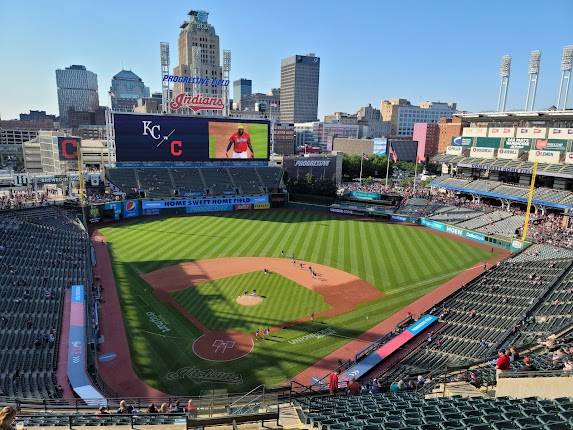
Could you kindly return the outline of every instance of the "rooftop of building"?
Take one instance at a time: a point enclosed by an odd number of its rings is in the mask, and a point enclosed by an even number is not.
[[[122,69],[121,71],[114,75],[112,79],[115,80],[128,80],[142,82],[142,80],[140,77],[130,70],[128,70]]]

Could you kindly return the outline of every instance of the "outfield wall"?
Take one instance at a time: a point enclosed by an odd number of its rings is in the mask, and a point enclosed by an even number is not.
[[[164,216],[216,212],[228,212],[242,210],[256,210],[269,209],[271,205],[270,195],[262,194],[260,195],[208,197],[177,199],[130,199],[122,201],[108,202],[101,204],[93,204],[87,207],[86,218],[89,223],[96,223],[102,221],[117,221],[145,216],[155,216],[160,215]]]
[[[470,240],[508,250],[512,252],[519,252],[529,245],[528,244],[516,239],[510,240],[505,240],[489,236],[482,233],[476,232],[436,221],[425,218],[419,218],[419,224],[425,227],[435,230],[444,232],[465,238]]]

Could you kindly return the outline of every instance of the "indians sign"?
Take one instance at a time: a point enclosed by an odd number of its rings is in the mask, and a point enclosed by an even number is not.
[[[183,93],[179,93],[170,103],[170,108],[175,111],[184,108],[188,108],[194,111],[207,110],[223,110],[224,106],[224,102],[222,98],[199,95],[191,95]]]

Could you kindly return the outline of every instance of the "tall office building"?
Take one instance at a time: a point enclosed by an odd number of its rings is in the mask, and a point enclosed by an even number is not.
[[[281,61],[280,115],[281,121],[286,122],[298,123],[316,121],[318,116],[318,98],[319,84],[320,58],[311,53],[307,55],[297,55],[286,58]]]
[[[68,126],[69,111],[95,112],[99,106],[97,75],[92,72],[87,70],[85,66],[81,65],[73,65],[62,70],[63,69],[56,69],[56,77],[60,122],[63,126]]]
[[[179,63],[174,69],[174,75],[206,78],[218,80],[222,80],[222,68],[220,62],[220,52],[219,37],[216,33],[214,27],[208,23],[208,12],[195,10],[191,10],[188,14],[189,18],[181,24],[178,42],[178,53]],[[213,97],[222,97],[222,86],[202,83],[183,83],[179,82],[174,84],[173,91],[173,97],[180,93],[197,94]]]
[[[121,70],[120,72],[113,76],[110,91],[112,109],[115,111],[133,111],[138,99],[143,98],[148,98],[150,94],[149,88],[145,86],[143,80],[133,72],[129,70]]]
[[[238,109],[242,109],[241,101],[244,97],[252,95],[252,80],[241,78],[233,82],[233,101],[237,106]]]
[[[413,105],[406,99],[383,100],[380,109],[383,121],[387,121],[391,123],[391,135],[403,137],[408,136],[412,136],[414,129],[414,123],[420,122],[431,123],[437,123],[441,117],[450,118],[456,111],[456,103],[428,102],[430,101],[422,102],[419,106]]]

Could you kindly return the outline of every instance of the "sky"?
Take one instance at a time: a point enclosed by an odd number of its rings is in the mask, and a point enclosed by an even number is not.
[[[159,56],[159,42],[170,42],[172,67],[177,64],[177,40],[180,26],[190,9],[205,9],[220,38],[220,48],[232,50],[231,80],[246,78],[253,80],[253,91],[264,92],[280,85],[280,60],[287,56],[312,52],[321,58],[319,98],[319,117],[335,111],[353,112],[368,104],[378,106],[381,100],[402,97],[416,103],[424,100],[457,102],[460,109],[471,111],[494,110],[497,102],[500,56],[510,54],[513,58],[507,108],[523,109],[527,87],[527,63],[530,50],[540,49],[542,53],[536,108],[546,108],[556,103],[560,74],[560,60],[563,47],[573,43],[573,0],[489,0],[471,1],[449,0],[364,0],[360,1],[318,0],[167,0],[0,0],[0,119],[11,119],[32,108],[57,114],[56,69],[80,63],[98,75],[100,104],[106,105],[112,76],[124,68],[137,73],[152,91],[160,91],[161,79]]]

